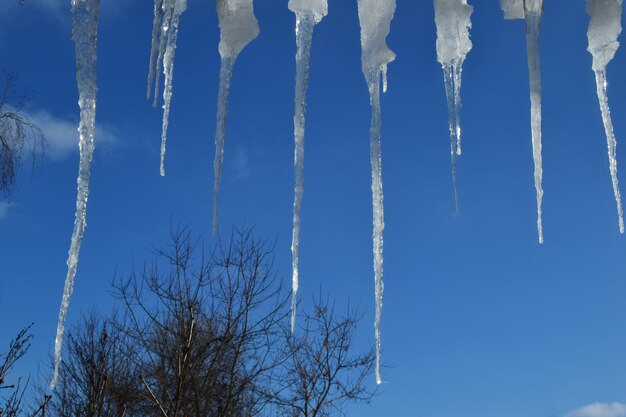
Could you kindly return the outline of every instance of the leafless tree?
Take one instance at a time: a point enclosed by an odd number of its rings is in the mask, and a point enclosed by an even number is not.
[[[16,73],[0,69],[0,76],[4,82],[0,92],[0,192],[8,196],[14,184],[16,175],[23,162],[25,148],[29,148],[32,155],[33,165],[38,150],[43,150],[45,142],[43,132],[23,111],[29,92],[28,90],[18,91],[17,87],[18,77]]]
[[[50,415],[57,417],[121,417],[127,414],[132,415],[140,394],[133,367],[133,362],[128,359],[134,355],[133,346],[124,339],[125,335],[118,330],[114,323],[115,319],[103,320],[95,313],[91,313],[70,329],[68,333],[64,358],[59,371],[59,380],[50,404]]]
[[[121,314],[105,321],[95,315],[88,316],[69,331],[64,358],[49,413],[54,417],[247,417],[256,416],[325,417],[342,410],[346,403],[368,401],[374,396],[365,381],[374,364],[373,350],[354,353],[353,339],[360,316],[348,307],[344,315],[338,315],[328,301],[316,301],[312,315],[303,315],[302,325],[293,336],[289,328],[289,295],[283,291],[273,272],[270,246],[253,238],[251,230],[234,231],[228,244],[221,242],[206,256],[199,240],[194,239],[187,228],[171,232],[171,244],[163,249],[155,249],[155,260],[125,277],[114,280],[114,294],[121,302]]]
[[[275,391],[271,392],[270,400],[277,408],[281,415],[292,417],[325,417],[343,413],[346,403],[369,402],[373,397],[376,391],[369,388],[366,379],[373,370],[375,355],[372,348],[360,353],[354,353],[353,340],[360,316],[348,306],[345,314],[340,316],[335,313],[334,304],[320,298],[314,301],[314,314],[304,314],[304,324],[292,334],[289,329],[285,329],[285,358],[276,377]]]
[[[19,376],[14,384],[7,383],[7,378],[17,362],[25,356],[30,347],[33,336],[31,330],[33,323],[20,330],[14,339],[10,342],[8,351],[4,354],[0,353],[0,417],[34,417],[38,416],[45,417],[45,412],[50,396],[44,395],[41,402],[37,402],[38,406],[29,412],[25,409],[24,402],[26,391],[29,386],[29,378],[24,381]]]
[[[14,339],[10,342],[7,354],[0,354],[0,392],[4,391],[9,393],[3,397],[4,403],[0,403],[0,417],[14,417],[20,415],[22,408],[22,402],[28,381],[24,385],[19,377],[16,384],[7,384],[6,380],[10,372],[18,361],[26,354],[31,345],[31,341],[33,337],[30,331],[32,324],[20,331]]]
[[[281,332],[279,324],[288,316],[287,305],[288,295],[284,294],[272,271],[271,250],[266,243],[254,239],[250,230],[234,231],[229,244],[219,243],[216,249],[207,257],[186,228],[172,232],[170,248],[156,250],[157,257],[168,265],[166,273],[158,262],[146,267],[140,272],[133,272],[128,279],[119,281],[115,285],[117,295],[122,301],[127,317],[127,333],[140,347],[137,366],[147,399],[145,415],[160,415],[164,417],[245,417],[259,414],[265,404],[269,371],[278,364]]]

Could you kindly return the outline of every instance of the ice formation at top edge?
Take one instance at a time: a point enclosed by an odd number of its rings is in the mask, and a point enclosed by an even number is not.
[[[396,6],[395,0],[358,0],[358,10],[361,27],[362,65],[364,72],[371,69],[384,67],[390,62],[394,60],[396,55],[390,50],[386,43],[386,38],[390,31],[390,23],[393,17]]]
[[[587,11],[591,17],[587,35],[589,44],[588,51],[593,55],[593,70],[599,70],[604,69],[613,58],[619,46],[617,39],[622,29],[621,24],[622,4],[622,0],[589,0],[587,4]]]
[[[435,18],[437,30],[437,41],[436,45],[438,61],[443,64],[450,63],[454,60],[463,60],[472,47],[472,43],[469,36],[469,30],[471,27],[471,22],[470,17],[473,11],[473,7],[467,4],[467,0],[435,0]]]
[[[219,45],[219,51],[222,58],[236,58],[243,48],[252,40],[258,36],[259,32],[258,21],[254,15],[253,4],[252,0],[218,0],[217,5],[221,38]]]
[[[288,7],[292,12],[297,13],[307,13],[313,15],[316,22],[319,22],[322,18],[328,14],[328,5],[327,0],[289,0]]]

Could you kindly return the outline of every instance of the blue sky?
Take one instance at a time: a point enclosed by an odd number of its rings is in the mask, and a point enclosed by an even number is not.
[[[625,417],[626,405],[626,238],[619,235],[608,165],[606,146],[586,36],[585,1],[555,0],[545,2],[542,37],[544,198],[544,245],[537,244],[524,22],[503,20],[497,1],[473,1],[473,47],[464,65],[462,99],[463,154],[457,163],[461,215],[455,215],[451,182],[446,107],[441,66],[436,62],[434,14],[431,1],[399,0],[388,43],[398,57],[389,67],[389,89],[383,98],[383,176],[385,196],[385,303],[382,326],[386,385],[371,405],[350,408],[348,416],[502,417]],[[104,1],[99,33],[97,133],[86,231],[68,323],[95,307],[105,312],[112,307],[108,286],[115,272],[123,273],[148,256],[151,244],[166,244],[171,221],[187,223],[211,245],[212,165],[219,64],[217,19],[213,1],[189,0],[189,10],[182,16],[176,59],[165,178],[158,176],[161,112],[145,101],[152,18],[152,2]],[[21,8],[4,0],[0,6],[0,66],[19,72],[22,84],[33,90],[27,111],[42,124],[50,140],[47,158],[33,176],[24,171],[10,202],[0,200],[0,347],[27,322],[35,321],[36,343],[20,371],[37,373],[38,361],[51,352],[66,268],[65,264],[74,215],[78,154],[74,149],[78,112],[68,0],[29,1]],[[349,301],[365,310],[359,337],[365,342],[373,340],[373,290],[369,140],[370,110],[366,85],[360,69],[360,44],[356,0],[329,0],[329,15],[315,28],[309,84],[301,255],[301,296],[307,303],[320,289],[333,295],[340,306]],[[255,10],[262,33],[240,55],[233,75],[220,206],[222,232],[237,224],[255,225],[258,237],[276,238],[276,264],[280,277],[289,284],[293,183],[294,17],[282,0],[255,0]],[[608,68],[609,96],[618,144],[618,175],[625,183],[626,151],[626,51],[620,49]]]

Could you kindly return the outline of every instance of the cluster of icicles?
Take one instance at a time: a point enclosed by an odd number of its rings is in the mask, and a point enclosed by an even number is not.
[[[387,88],[387,66],[396,56],[385,43],[396,6],[396,0],[357,0],[361,27],[362,69],[369,91],[372,110],[370,137],[373,215],[373,250],[375,285],[375,312],[376,382],[381,384],[380,363],[380,325],[383,291],[383,240],[384,218],[382,181],[380,83],[384,93]],[[80,247],[86,224],[86,209],[89,187],[90,167],[94,145],[96,94],[96,50],[99,0],[71,0],[80,114],[80,160],[76,216],[67,263],[68,267],[55,344],[55,371],[51,386],[55,386],[61,357],[61,349],[64,324],[75,277]],[[311,45],[315,26],[328,12],[327,0],[289,0],[288,8],[295,13],[296,65],[294,130],[295,148],[294,158],[295,176],[292,246],[292,307],[291,328],[295,331],[298,283],[298,253],[301,218],[300,213],[303,194],[303,175],[306,98]],[[473,8],[464,0],[434,0],[437,35],[437,59],[442,65],[449,115],[449,130],[455,203],[458,211],[456,187],[456,158],[461,155],[461,131],[459,118],[462,65],[472,46],[469,36]],[[213,233],[217,231],[218,195],[223,157],[230,82],[237,55],[260,33],[253,9],[253,0],[217,0],[221,39],[219,45],[221,60],[215,139]],[[606,67],[618,48],[617,38],[621,31],[622,0],[587,0],[587,10],[591,17],[588,33],[589,51],[593,56],[593,67],[608,147],[610,172],[617,206],[620,232],[624,232],[622,209],[617,177],[616,146],[607,98]],[[505,19],[525,19],[526,28],[531,110],[531,131],[537,204],[537,222],[539,242],[543,243],[541,214],[542,198],[541,123],[541,94],[539,41],[543,0],[500,0]],[[160,173],[165,175],[164,162],[176,42],[180,17],[187,8],[187,0],[154,0],[154,20],[147,97],[154,91],[154,106],[158,103],[160,72],[164,75],[162,140]]]

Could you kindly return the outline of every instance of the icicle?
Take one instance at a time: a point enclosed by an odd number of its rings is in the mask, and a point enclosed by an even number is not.
[[[215,142],[216,148],[214,162],[214,197],[212,229],[214,234],[217,234],[218,218],[218,198],[221,176],[228,109],[228,101],[231,77],[234,65],[238,55],[248,43],[257,37],[259,33],[259,28],[257,20],[254,15],[253,0],[217,0],[217,7],[220,29],[220,36],[219,51],[221,58],[221,65],[218,97]]]
[[[542,201],[543,197],[542,178],[542,169],[541,106],[540,48],[539,42],[541,21],[543,6],[543,0],[501,0],[501,6],[506,19],[525,19],[530,90],[531,106],[531,127],[534,169],[534,178],[536,191],[537,209],[537,227],[539,244],[544,242],[542,223]]]
[[[80,249],[86,225],[86,209],[89,191],[90,169],[94,145],[97,88],[96,81],[97,43],[97,31],[99,7],[99,0],[72,0],[72,37],[75,42],[77,83],[79,92],[80,122],[78,130],[80,134],[79,148],[80,154],[75,221],[67,263],[68,269],[59,316],[55,345],[54,362],[54,374],[50,386],[52,390],[56,385],[61,358],[61,353],[65,321],[75,279]]]
[[[161,177],[165,175],[164,164],[166,148],[167,134],[169,119],[170,106],[172,94],[172,86],[174,65],[174,61],[176,45],[180,15],[187,9],[187,0],[175,0],[170,26],[163,26],[162,31],[168,33],[163,60],[164,86],[163,97],[164,101],[163,108],[162,135],[161,150],[160,173]]]
[[[543,6],[543,0],[525,0],[525,12],[527,47],[529,74],[531,97],[531,122],[535,185],[537,200],[537,223],[539,243],[544,243],[542,223],[542,200],[543,196],[542,179],[542,143],[541,120],[542,116],[541,109],[541,87],[540,64],[540,47],[539,42],[541,21]]]
[[[455,201],[455,207],[458,214],[458,196],[456,182],[456,157],[461,155],[461,140],[460,117],[461,99],[460,97],[462,66],[467,54],[472,48],[472,44],[469,38],[469,29],[471,25],[470,17],[473,11],[473,7],[468,5],[466,0],[434,0],[435,12],[435,19],[437,30],[437,59],[442,64],[447,102],[448,104],[449,130],[451,145],[451,157],[453,186]]]
[[[588,33],[588,51],[593,55],[593,69],[595,73],[597,92],[607,141],[610,171],[617,208],[619,227],[620,233],[624,233],[624,224],[621,199],[617,174],[616,148],[617,142],[614,134],[607,94],[606,65],[612,60],[619,45],[617,38],[621,32],[622,0],[588,0],[587,11],[591,17]]]
[[[297,295],[299,284],[298,256],[299,246],[300,227],[301,221],[300,216],[303,193],[304,175],[304,141],[306,110],[306,96],[308,84],[308,76],[310,57],[314,27],[327,13],[327,0],[289,0],[288,8],[296,14],[296,48],[295,106],[294,119],[294,138],[295,146],[294,157],[295,179],[293,213],[292,250],[292,290],[291,327],[292,333],[295,328],[297,300]]]
[[[151,45],[151,50],[149,72],[146,98],[150,100],[152,86],[153,85],[158,54],[162,54],[160,47],[161,21],[161,13],[163,0],[155,0],[154,5],[154,12],[153,27]]]
[[[368,85],[372,114],[370,134],[370,155],[372,171],[373,229],[373,249],[375,284],[375,320],[376,358],[375,371],[377,384],[381,384],[380,363],[381,346],[380,325],[383,302],[383,244],[384,214],[382,180],[381,132],[380,88],[381,78],[383,83],[383,90],[386,90],[386,78],[387,64],[395,59],[395,54],[386,46],[386,38],[390,30],[390,23],[395,11],[395,0],[358,0],[358,9],[361,28],[362,62],[362,69]]]
[[[154,97],[153,106],[157,106],[160,83],[160,78],[159,74],[162,69],[165,79],[163,97],[164,101],[163,108],[160,171],[161,176],[165,176],[164,164],[170,106],[172,94],[172,85],[175,51],[180,17],[187,7],[187,0],[154,0],[154,15],[152,36],[150,64],[148,79],[147,99],[151,98],[150,93],[154,81]]]

